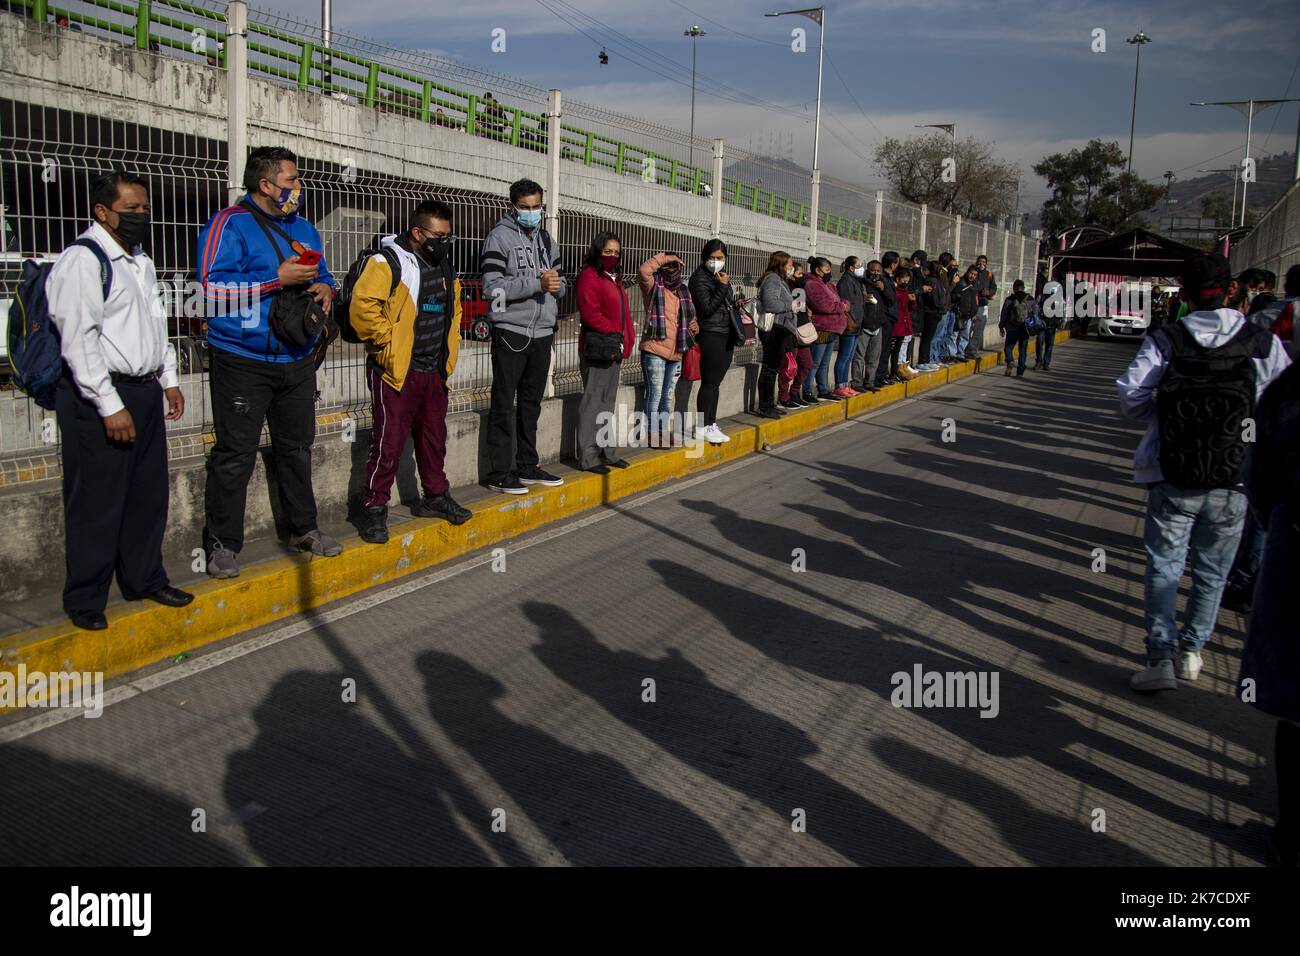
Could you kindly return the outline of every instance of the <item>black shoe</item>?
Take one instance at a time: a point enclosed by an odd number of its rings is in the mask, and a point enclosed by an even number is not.
[[[582,469],[588,473],[600,475],[606,475],[610,473],[609,467],[604,464],[597,463],[596,465]]]
[[[840,401],[844,400],[842,396],[829,392],[818,392],[817,396],[820,401]]]
[[[808,403],[801,393],[792,393],[788,404],[795,409],[799,409],[808,407]]]
[[[760,418],[774,420],[784,417],[775,410],[774,406],[759,406],[754,412],[755,416]]]
[[[382,544],[390,540],[386,521],[387,507],[380,505],[365,508],[360,524],[359,535],[364,542],[375,544]]]
[[[516,475],[510,474],[494,480],[489,478],[488,485],[489,489],[495,491],[503,493],[518,495],[527,494],[527,489],[520,481]]]
[[[1024,370],[1018,370],[1016,373],[1016,377],[1023,377],[1025,373],[1024,374]]]
[[[803,407],[801,403],[796,404],[792,399],[788,399],[786,400],[780,400],[778,403],[780,407],[791,410]]]
[[[106,629],[108,625],[104,611],[83,610],[81,611],[68,611],[67,614],[72,623],[78,628],[88,630],[101,630]]]
[[[1042,366],[1042,371],[1046,371],[1050,370],[1050,366],[1049,364],[1045,364],[1043,365]]]
[[[441,518],[454,525],[459,525],[464,523],[472,517],[472,512],[457,503],[448,492],[438,496],[425,495],[412,509],[412,513],[419,517]]]
[[[563,485],[563,479],[542,470],[536,466],[531,466],[520,469],[517,476],[519,481],[526,486],[535,484],[552,487]]]
[[[149,600],[170,607],[182,607],[191,603],[194,598],[193,594],[171,586],[166,586],[144,597]]]
[[[606,463],[609,467],[623,469],[630,467],[630,462],[621,458],[613,462],[608,462]]]
[[[816,396],[805,394],[801,394],[801,400],[805,406],[810,407],[820,404],[820,400]]]
[[[1250,613],[1253,606],[1253,590],[1239,589],[1230,587],[1225,589],[1221,602],[1224,608],[1244,614]]]

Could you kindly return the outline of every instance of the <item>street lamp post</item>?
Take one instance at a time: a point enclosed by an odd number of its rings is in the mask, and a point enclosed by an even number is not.
[[[328,96],[329,86],[333,78],[327,70],[329,64],[328,51],[332,43],[331,12],[332,0],[322,0],[322,93]]]
[[[1208,106],[1221,105],[1231,107],[1245,114],[1248,120],[1245,154],[1243,158],[1241,179],[1242,185],[1242,197],[1239,226],[1244,226],[1246,214],[1246,201],[1247,189],[1250,179],[1244,174],[1249,165],[1253,118],[1255,113],[1275,104],[1287,102],[1300,102],[1297,98],[1284,99],[1233,101],[1219,101],[1211,102],[1197,101],[1189,104],[1195,106]]]
[[[691,98],[690,143],[689,149],[690,157],[689,163],[692,170],[692,178],[694,178],[693,148],[694,144],[695,122],[696,78],[696,52],[698,38],[708,34],[697,25],[692,25],[683,35],[692,39],[692,65]]]
[[[819,25],[819,44],[818,83],[814,130],[814,141],[812,165],[810,256],[816,254],[819,208],[819,188],[820,184],[819,151],[820,118],[823,82],[825,7],[766,13],[765,17],[777,17],[785,15],[800,15],[808,17]]]
[[[1136,45],[1137,52],[1131,120],[1130,143],[1128,154],[1127,172],[1131,173],[1134,142],[1138,78],[1140,70],[1140,55],[1141,47],[1153,40],[1142,31],[1125,40],[1130,44]]]

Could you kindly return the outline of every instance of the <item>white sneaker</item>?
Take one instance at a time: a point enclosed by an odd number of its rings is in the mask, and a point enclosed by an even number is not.
[[[1149,665],[1130,678],[1130,686],[1133,690],[1141,692],[1152,692],[1162,690],[1171,690],[1177,688],[1177,680],[1175,676],[1174,661],[1166,659]]]
[[[1194,681],[1198,679],[1203,665],[1201,654],[1195,651],[1185,651],[1180,653],[1176,666],[1176,676],[1179,680]]]
[[[714,444],[722,444],[730,441],[729,436],[722,432],[715,423],[705,427],[699,434],[709,443]]]

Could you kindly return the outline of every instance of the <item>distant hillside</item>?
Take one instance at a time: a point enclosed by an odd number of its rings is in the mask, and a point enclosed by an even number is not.
[[[1197,174],[1187,179],[1175,179],[1169,191],[1167,208],[1164,198],[1144,213],[1153,222],[1164,216],[1201,216],[1201,199],[1221,192],[1230,202],[1233,194],[1233,178],[1231,173]],[[1282,196],[1294,181],[1295,153],[1288,152],[1264,157],[1257,161],[1256,181],[1250,184],[1247,193],[1248,205],[1251,210],[1261,214]],[[1221,167],[1226,168],[1232,164],[1225,161]],[[1239,197],[1241,186],[1238,182],[1237,187]]]

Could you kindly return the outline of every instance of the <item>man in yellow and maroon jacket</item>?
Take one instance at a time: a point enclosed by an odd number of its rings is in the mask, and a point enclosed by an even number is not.
[[[380,249],[367,263],[353,286],[349,312],[351,326],[367,350],[367,379],[372,394],[373,428],[363,492],[362,539],[373,544],[388,541],[387,506],[406,438],[412,437],[423,497],[411,510],[419,517],[441,517],[456,525],[466,522],[472,514],[452,499],[444,469],[449,386],[460,343],[460,284],[449,258],[452,239],[452,214],[448,205],[433,199],[416,206],[406,234],[381,238]]]

